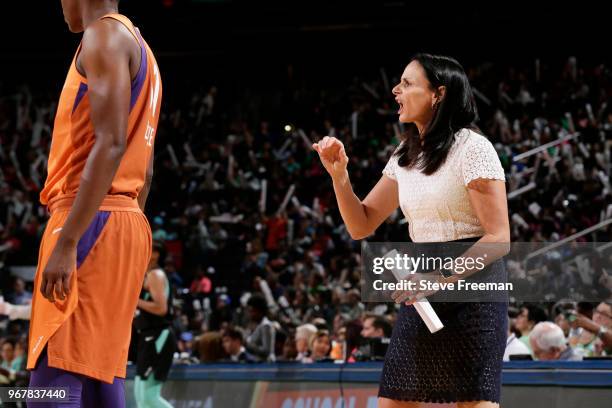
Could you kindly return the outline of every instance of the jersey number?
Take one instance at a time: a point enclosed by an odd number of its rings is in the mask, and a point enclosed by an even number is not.
[[[158,67],[155,63],[153,72],[154,76],[154,83],[150,98],[149,105],[152,115],[154,115],[156,111],[157,104],[159,96],[160,86],[160,79]],[[148,146],[152,146],[153,139],[155,131],[155,128],[148,123],[145,133],[145,139]]]

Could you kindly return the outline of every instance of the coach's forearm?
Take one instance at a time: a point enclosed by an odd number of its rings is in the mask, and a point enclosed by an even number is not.
[[[104,143],[103,140],[108,138],[99,138],[94,145],[85,165],[76,197],[67,219],[61,232],[59,240],[63,243],[76,245],[88,227],[99,208],[105,196],[111,188],[112,183],[125,151],[124,144]]]
[[[342,218],[351,237],[356,240],[367,237],[370,233],[367,229],[367,216],[360,199],[354,194],[347,171],[343,177],[339,178],[333,178],[333,186],[339,209]]]

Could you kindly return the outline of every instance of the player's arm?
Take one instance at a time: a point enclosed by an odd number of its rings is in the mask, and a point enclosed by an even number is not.
[[[152,301],[140,299],[138,301],[137,307],[152,314],[163,316],[167,314],[167,298],[165,292],[165,279],[162,271],[157,270],[149,273],[148,278],[149,291],[151,295]]]
[[[126,148],[126,138],[131,90],[131,79],[129,66],[130,56],[126,33],[118,28],[116,23],[106,18],[94,23],[84,32],[80,57],[80,65],[87,78],[88,84],[88,94],[91,110],[91,118],[95,134],[95,142],[86,162],[82,175],[77,195],[42,277],[41,291],[50,301],[54,301],[54,290],[58,298],[63,299],[70,289],[69,284],[71,272],[76,268],[76,247],[79,240],[92,221],[104,197],[109,190]]]
[[[138,202],[140,209],[144,212],[145,207],[150,188],[152,181],[153,176],[154,148],[152,145],[151,150],[152,148],[151,155],[149,161],[144,185],[138,196]]]

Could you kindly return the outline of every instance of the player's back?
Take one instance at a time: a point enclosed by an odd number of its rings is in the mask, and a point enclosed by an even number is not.
[[[78,190],[82,173],[88,157],[95,142],[95,134],[91,118],[87,78],[80,74],[76,66],[78,50],[71,64],[60,98],[55,119],[48,165],[48,175],[40,197],[41,203],[46,204],[55,199],[69,195],[75,195]],[[117,14],[110,14],[101,18],[112,18],[128,28],[139,45],[141,60],[138,72],[131,82],[131,91],[130,108],[126,138],[126,150],[115,176],[108,194],[120,194],[136,198],[144,185],[149,160],[153,150],[153,143],[159,116],[162,92],[160,73],[153,54],[139,32],[127,17]]]

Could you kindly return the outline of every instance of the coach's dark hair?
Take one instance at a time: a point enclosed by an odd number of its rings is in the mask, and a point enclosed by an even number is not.
[[[431,121],[426,125],[420,138],[405,138],[396,153],[400,167],[414,167],[418,168],[428,175],[432,174],[443,164],[454,141],[454,134],[463,128],[477,129],[474,123],[478,118],[477,110],[471,87],[463,67],[454,59],[450,57],[421,53],[414,55],[410,62],[417,61],[423,69],[432,89],[436,89],[443,85],[446,89],[445,94],[435,109]],[[422,157],[418,156],[422,152]]]

